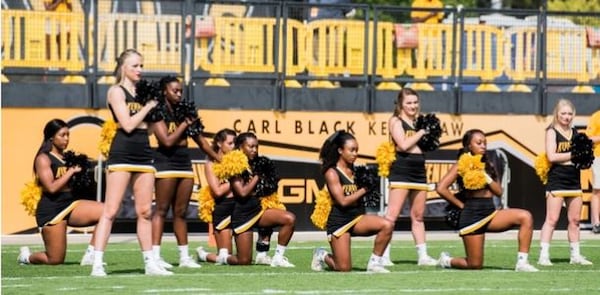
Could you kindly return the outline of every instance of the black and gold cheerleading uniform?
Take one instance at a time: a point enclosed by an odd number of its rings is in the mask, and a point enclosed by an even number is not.
[[[336,203],[333,198],[333,204],[327,220],[326,228],[328,237],[334,236],[339,237],[348,232],[354,227],[365,214],[364,206],[358,201],[351,205],[343,207]],[[335,170],[337,172],[345,196],[348,196],[356,192],[358,188],[352,179],[346,175],[343,171],[336,167]]]
[[[231,192],[229,192],[223,196],[214,199],[215,203],[212,215],[213,219],[213,223],[216,230],[223,230],[231,226],[232,216],[236,203],[233,197],[230,197]]]
[[[425,167],[425,158],[424,154],[419,154],[402,152],[396,151],[396,160],[390,165],[390,173],[388,177],[390,183],[389,187],[393,189],[398,188],[402,189],[427,191],[429,187],[427,183]],[[405,133],[405,137],[409,137],[414,136],[416,129],[400,118]]]
[[[546,185],[546,191],[550,193],[555,197],[582,197],[582,192],[580,178],[580,172],[572,163],[566,164],[559,164],[553,163],[548,173],[548,181]],[[564,135],[554,128],[553,129],[556,134],[556,153],[562,153],[571,152],[571,139],[577,132],[573,127],[570,138],[565,137]]]
[[[233,229],[235,234],[240,234],[252,229],[255,225],[260,219],[264,212],[261,205],[259,198],[253,195],[242,197],[238,196],[234,194],[234,199],[233,197],[235,203],[233,211],[231,215],[231,225]]]
[[[154,176],[157,178],[193,178],[194,176],[191,163],[191,160],[187,146],[177,146],[167,147],[161,146],[159,141],[159,147],[155,150],[154,157],[154,166],[157,171]],[[167,126],[167,130],[168,134],[174,133],[179,125],[173,117],[172,114],[166,114],[164,121]]]
[[[149,145],[148,133],[146,129],[136,129],[129,133],[125,132],[122,128],[118,128],[110,148],[107,163],[108,171],[148,172],[154,173],[155,169],[153,165],[153,152]],[[139,103],[135,102],[134,98],[122,85],[121,87],[125,94],[127,106],[131,115],[137,113],[142,107]],[[119,123],[112,108],[109,103],[109,108],[115,122]]]
[[[45,192],[43,191],[39,202],[38,203],[36,213],[36,221],[39,228],[48,225],[54,225],[68,218],[73,209],[77,206],[78,200],[74,197],[70,191],[66,191],[54,193]],[[51,169],[55,179],[60,178],[66,172],[67,168],[64,161],[58,156],[52,153],[47,153],[47,154],[51,161]]]
[[[494,203],[493,198],[473,197],[468,197],[464,203],[464,207],[461,213],[459,221],[459,236],[479,234],[485,233],[489,224],[496,214],[497,210]]]

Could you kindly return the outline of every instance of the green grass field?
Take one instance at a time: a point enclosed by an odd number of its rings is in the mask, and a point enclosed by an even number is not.
[[[143,276],[143,267],[138,245],[135,241],[110,244],[105,255],[109,275],[105,278],[93,278],[89,276],[91,267],[78,265],[86,245],[80,244],[70,245],[66,265],[48,266],[18,265],[16,261],[19,245],[2,245],[2,294],[220,294],[448,294],[600,294],[600,240],[582,241],[581,249],[583,254],[596,264],[592,266],[582,266],[570,265],[567,241],[553,241],[551,251],[554,267],[540,267],[541,271],[537,273],[518,273],[513,270],[516,259],[516,241],[500,240],[487,240],[485,268],[480,271],[447,270],[434,267],[416,267],[416,255],[412,241],[395,241],[392,250],[395,266],[388,268],[393,272],[389,274],[365,274],[366,263],[371,251],[372,242],[360,241],[353,243],[354,271],[350,273],[314,272],[310,269],[311,250],[316,246],[327,246],[326,242],[292,242],[286,255],[297,267],[288,269],[265,266],[217,266],[205,263],[201,269],[174,269],[175,275],[168,277]],[[437,257],[441,251],[449,251],[454,257],[464,254],[461,241],[457,238],[446,241],[428,241],[430,255]],[[178,261],[175,243],[163,243],[163,257],[171,263]],[[539,247],[532,247],[530,262],[535,263]],[[32,251],[40,251],[42,245],[30,245]],[[191,248],[197,247],[198,243],[191,242]]]

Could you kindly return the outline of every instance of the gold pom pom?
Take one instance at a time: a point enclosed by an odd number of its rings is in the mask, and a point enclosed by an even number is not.
[[[326,226],[330,211],[331,211],[332,203],[331,197],[326,186],[320,190],[316,198],[315,205],[313,212],[310,217],[313,224],[319,229],[324,230]]]
[[[213,165],[213,170],[217,178],[222,181],[226,180],[237,175],[241,175],[245,171],[250,169],[247,156],[240,150],[235,150],[230,152],[223,156],[220,162]]]
[[[263,210],[270,209],[277,209],[286,210],[286,209],[285,205],[281,202],[279,197],[277,193],[273,193],[273,194],[261,198],[261,206]]]
[[[543,153],[538,154],[534,161],[534,165],[535,171],[538,176],[543,184],[547,184],[548,178],[548,173],[550,169],[551,165],[550,161],[548,160],[547,155],[544,151]]]
[[[100,137],[100,141],[98,145],[99,150],[105,158],[107,158],[113,138],[115,137],[118,126],[116,122],[112,120],[107,120],[103,123]]]
[[[482,189],[487,185],[485,175],[485,163],[481,162],[482,155],[472,155],[469,153],[465,153],[460,156],[457,163],[458,174],[463,178],[463,182],[466,189],[473,190]]]
[[[390,172],[390,167],[392,163],[396,160],[395,151],[395,146],[392,142],[386,141],[379,145],[376,151],[376,161],[378,164],[378,175],[382,177],[387,177]]]
[[[205,186],[200,189],[199,194],[199,198],[198,215],[199,219],[207,223],[212,223],[212,214],[214,210],[215,203],[212,191],[211,191],[209,186]]]
[[[21,204],[25,207],[25,209],[30,216],[35,216],[38,204],[42,194],[42,190],[38,183],[35,178],[27,183],[25,183],[25,187],[21,190],[20,199]]]

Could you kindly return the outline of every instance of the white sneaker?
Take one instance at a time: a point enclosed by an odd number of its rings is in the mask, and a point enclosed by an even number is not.
[[[520,262],[516,264],[515,271],[520,272],[538,272],[539,270],[527,262]]]
[[[166,276],[173,275],[173,272],[167,270],[163,268],[159,265],[158,261],[153,260],[149,260],[145,262],[145,274],[147,275],[160,276]]]
[[[570,259],[570,264],[587,265],[593,265],[593,263],[585,258],[585,257],[580,255],[578,256],[572,256]]]
[[[254,264],[259,265],[271,265],[272,263],[272,259],[270,256],[266,255],[262,255],[260,256],[256,256]]]
[[[29,264],[30,264],[29,258],[31,254],[30,249],[26,246],[22,246],[21,248],[20,246],[20,251],[17,260],[17,262],[22,265]]]
[[[92,271],[90,275],[94,277],[106,277],[107,275],[103,265],[92,265]]]
[[[271,263],[270,264],[271,267],[281,267],[290,268],[295,267],[295,265],[289,262],[287,258],[287,257],[280,255],[275,255],[272,259]]]
[[[158,257],[157,256],[156,261],[161,268],[166,269],[172,269],[173,267],[174,266],[164,260],[162,257]]]
[[[180,259],[179,266],[181,268],[200,268],[201,266],[193,260],[193,258],[189,257],[182,258]]]
[[[418,266],[434,266],[438,265],[438,260],[435,259],[427,255],[418,259]]]
[[[395,265],[391,260],[389,257],[382,257],[381,265],[382,264],[384,266],[393,266]]]
[[[537,264],[543,266],[551,266],[553,265],[549,257],[547,256],[540,256],[538,260]]]
[[[312,258],[311,263],[311,269],[314,271],[323,271],[324,267],[325,267],[324,258],[327,254],[325,249],[319,247],[319,248],[314,249]]]
[[[448,252],[441,252],[438,261],[438,265],[443,268],[451,268],[451,262],[452,258],[449,254]]]
[[[367,272],[370,273],[390,273],[390,271],[383,266],[381,262],[377,262],[370,260],[369,261],[367,267]]]
[[[199,262],[206,262],[206,258],[208,254],[203,248],[202,246],[198,246],[200,247],[196,248],[196,252],[198,259]]]
[[[84,255],[81,260],[80,265],[83,266],[93,265],[94,259],[94,252],[90,251],[86,251],[84,254]]]
[[[215,265],[227,265],[227,259],[229,256],[229,254],[225,255],[221,255],[217,256],[216,260]]]

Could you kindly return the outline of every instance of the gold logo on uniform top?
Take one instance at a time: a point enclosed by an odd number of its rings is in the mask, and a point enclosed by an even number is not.
[[[358,189],[356,185],[354,184],[346,184],[348,185],[343,185],[344,196],[345,195],[349,195],[357,191]]]
[[[177,126],[175,122],[169,122],[168,125],[168,133],[174,133],[177,128]]]
[[[58,179],[59,178],[65,174],[67,170],[67,167],[63,166],[62,167],[58,167],[56,172],[55,179]]]
[[[142,107],[143,106],[139,103],[135,102],[130,102],[126,104],[128,105],[127,106],[131,113],[132,112],[138,112]]]
[[[566,152],[570,151],[570,142],[566,141],[568,142],[559,142],[557,146],[557,151],[555,152],[559,153]]]
[[[406,130],[405,132],[405,136],[408,137],[412,137],[415,133],[415,131],[413,130]]]

